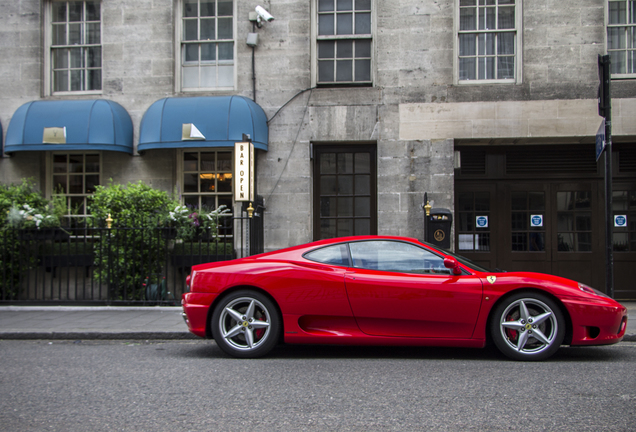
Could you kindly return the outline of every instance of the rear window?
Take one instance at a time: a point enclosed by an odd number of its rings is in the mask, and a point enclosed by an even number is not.
[[[346,244],[339,244],[321,248],[304,254],[304,258],[313,261],[326,264],[342,266],[350,266],[349,254],[348,249]]]

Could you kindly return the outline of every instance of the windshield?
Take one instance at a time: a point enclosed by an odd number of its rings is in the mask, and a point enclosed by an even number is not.
[[[496,270],[492,270],[480,265],[465,257],[456,254],[447,250],[439,248],[439,247],[424,241],[421,242],[443,254],[448,255],[453,257],[460,263],[473,270],[481,272],[494,273],[498,273],[503,271],[498,269]]]

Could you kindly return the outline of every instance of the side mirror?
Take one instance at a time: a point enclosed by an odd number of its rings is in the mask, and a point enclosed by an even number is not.
[[[458,262],[455,258],[451,257],[448,257],[444,258],[444,266],[447,268],[451,269],[453,274],[456,275],[460,275],[462,272]]]

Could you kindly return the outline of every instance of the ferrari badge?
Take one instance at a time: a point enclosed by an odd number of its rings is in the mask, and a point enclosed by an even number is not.
[[[497,278],[496,276],[490,275],[491,276],[487,276],[487,278],[486,278],[489,283],[494,284]]]

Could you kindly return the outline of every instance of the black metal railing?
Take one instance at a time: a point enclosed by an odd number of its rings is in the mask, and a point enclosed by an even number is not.
[[[241,216],[221,216],[215,232],[200,230],[195,238],[186,241],[176,237],[176,230],[170,227],[112,226],[84,223],[62,228],[24,229],[5,229],[0,232],[0,304],[98,304],[179,305],[181,294],[186,291],[185,280],[193,265],[239,258],[263,252],[263,206],[255,206],[256,210],[251,218],[244,211]]]

